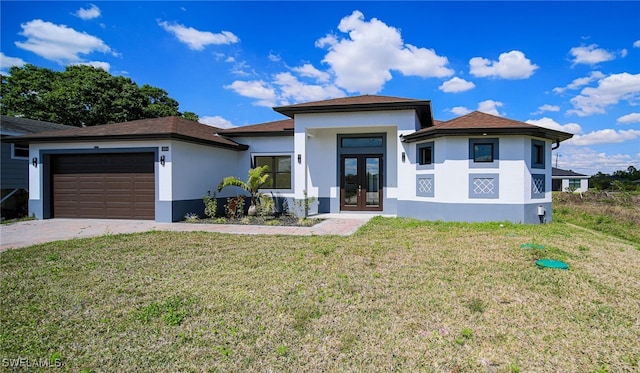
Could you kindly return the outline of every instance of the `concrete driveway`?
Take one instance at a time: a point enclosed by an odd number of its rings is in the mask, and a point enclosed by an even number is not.
[[[352,215],[334,217],[326,215],[324,221],[311,227],[269,226],[186,223],[160,223],[152,221],[132,220],[78,219],[59,219],[37,220],[21,222],[0,226],[0,252],[8,249],[24,247],[42,243],[79,238],[99,236],[107,234],[135,233],[155,230],[160,231],[200,231],[239,234],[305,235],[338,235],[347,236],[352,234],[372,217],[372,215]]]

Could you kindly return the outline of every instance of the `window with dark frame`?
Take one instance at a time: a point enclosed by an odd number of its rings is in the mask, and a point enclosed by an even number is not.
[[[256,167],[267,165],[269,170],[266,173],[270,176],[265,184],[260,189],[291,189],[291,156],[254,156],[254,163]]]
[[[569,179],[569,188],[573,188],[577,189],[581,188],[581,180],[579,179]]]
[[[473,146],[473,158],[474,162],[490,163],[494,161],[493,152],[493,143],[474,143]]]
[[[544,145],[539,144],[535,144],[533,145],[534,149],[534,156],[533,163],[536,164],[544,164]]]
[[[419,148],[419,164],[422,165],[429,165],[433,163],[432,154],[433,156],[433,147],[431,146],[426,146]]]

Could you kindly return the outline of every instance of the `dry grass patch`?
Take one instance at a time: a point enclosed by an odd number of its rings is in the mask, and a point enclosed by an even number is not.
[[[36,360],[58,355],[66,371],[428,371],[438,372],[513,371],[628,371],[640,369],[640,289],[640,252],[629,244],[557,223],[542,226],[426,223],[411,220],[375,218],[352,237],[243,236],[206,233],[153,232],[142,234],[109,236],[42,245],[0,253],[3,285],[0,291],[1,359],[24,358]],[[566,260],[571,266],[569,271],[536,269],[533,261],[542,257]],[[545,250],[520,248],[521,244],[530,242],[546,246]]]

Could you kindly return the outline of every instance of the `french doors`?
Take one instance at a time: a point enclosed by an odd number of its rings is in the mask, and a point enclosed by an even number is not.
[[[383,189],[382,163],[383,159],[382,155],[378,154],[366,154],[348,155],[342,154],[340,162],[340,208],[344,211],[382,211]]]

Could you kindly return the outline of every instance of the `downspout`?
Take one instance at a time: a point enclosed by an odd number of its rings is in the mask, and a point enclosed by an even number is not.
[[[553,145],[551,149],[553,150],[551,151],[558,149],[560,146],[560,141],[558,140],[556,140],[555,148]]]

